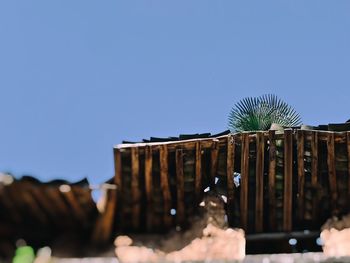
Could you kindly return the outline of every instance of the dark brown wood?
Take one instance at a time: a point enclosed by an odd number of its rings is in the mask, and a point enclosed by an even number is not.
[[[248,215],[248,188],[249,166],[249,137],[247,133],[243,133],[242,136],[242,140],[241,161],[241,181],[240,202],[240,206],[241,224],[242,228],[247,231]]]
[[[227,169],[226,173],[227,177],[227,207],[228,221],[230,226],[234,225],[233,224],[233,219],[234,213],[233,215],[234,201],[234,178],[233,180],[234,172],[234,167],[235,147],[234,138],[232,135],[228,135],[227,140],[227,163],[226,167]]]
[[[298,177],[298,193],[297,197],[298,203],[298,219],[301,220],[304,218],[304,191],[305,179],[304,158],[304,131],[298,129],[297,134],[297,157]]]
[[[312,132],[311,141],[312,160],[312,162],[311,181],[313,186],[316,186],[318,181],[318,133],[314,131]]]
[[[348,167],[348,198],[350,201],[350,132],[347,132],[347,151]]]
[[[71,212],[73,216],[77,219],[77,223],[80,225],[87,225],[88,223],[86,215],[83,209],[79,203],[73,191],[73,186],[72,186],[70,191],[65,191],[62,193],[64,197],[67,201],[71,208]]]
[[[217,174],[218,155],[219,149],[219,145],[217,140],[216,139],[212,141],[211,156],[211,173],[210,184],[211,188],[214,188],[215,186],[215,178]]]
[[[134,229],[138,229],[140,225],[140,189],[139,182],[140,178],[139,157],[139,151],[137,147],[135,147],[131,149],[131,183],[132,199],[133,203],[132,212],[132,224]]]
[[[327,159],[328,169],[329,181],[331,198],[332,210],[332,214],[335,215],[337,214],[337,197],[338,199],[337,188],[336,172],[335,163],[335,148],[334,133],[329,133],[328,135],[327,148]]]
[[[195,205],[197,206],[201,200],[202,194],[202,164],[201,166],[202,160],[202,152],[201,145],[200,141],[197,141],[196,144],[196,151],[195,170],[195,187],[196,203]]]
[[[257,133],[256,142],[256,154],[257,152],[256,161],[256,193],[255,198],[256,196],[255,207],[255,228],[256,232],[262,232],[263,230],[263,204],[264,198],[263,194],[264,186],[264,182],[263,178],[264,174],[264,160],[265,142],[264,135],[261,131]]]
[[[292,198],[293,198],[292,194],[293,160],[293,144],[292,129],[285,129],[284,132],[284,195],[283,202],[284,206],[283,213],[283,230],[290,232],[292,229]]]
[[[269,200],[269,222],[270,230],[275,230],[276,228],[276,188],[275,184],[276,166],[276,148],[275,131],[271,130],[269,132],[269,185],[268,192]]]
[[[116,204],[110,206],[114,207],[114,213],[113,218],[117,218],[117,227],[121,229],[123,229],[124,225],[123,222],[125,221],[121,219],[122,212],[122,205],[120,201],[122,199],[120,195],[122,192],[122,158],[120,149],[114,148],[114,167],[115,171],[114,178],[114,184],[115,182],[117,188],[115,194],[110,195],[110,200]]]
[[[318,182],[318,159],[319,161],[318,154],[318,135],[319,133],[315,131],[312,131],[311,136],[311,151],[312,156],[311,173],[311,183],[313,188],[316,189]],[[312,216],[313,220],[312,220],[315,224],[318,220],[319,208],[319,201],[316,195],[313,199],[312,204]]]
[[[171,194],[169,185],[169,181],[168,174],[169,176],[168,167],[168,150],[166,146],[167,145],[162,145],[160,149],[160,181],[162,192],[163,192],[164,210],[163,220],[165,228],[169,228],[170,227],[172,223],[172,219],[170,214],[171,206]]]
[[[147,203],[147,210],[146,217],[147,215],[146,223],[147,229],[149,232],[152,228],[153,220],[153,200],[152,193],[153,189],[152,168],[152,162],[153,158],[152,151],[152,146],[146,146],[145,149],[145,187]]]
[[[99,214],[95,224],[92,236],[92,239],[93,243],[101,245],[102,244],[106,244],[109,242],[113,235],[114,216],[115,214],[116,204],[115,200],[117,199],[117,194],[116,190],[106,189],[104,189],[104,198],[106,198],[106,204],[103,212]]]
[[[177,224],[181,225],[184,223],[185,219],[185,212],[184,191],[184,181],[183,160],[183,150],[181,149],[177,149],[176,152],[176,172],[177,192]]]
[[[116,148],[114,148],[114,157],[115,167],[114,165],[115,170],[115,174],[114,181],[117,186],[120,192],[122,189],[122,162],[121,153],[120,149]]]

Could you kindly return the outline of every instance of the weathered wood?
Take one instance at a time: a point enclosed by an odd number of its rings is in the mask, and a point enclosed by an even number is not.
[[[271,230],[275,230],[276,228],[276,187],[275,183],[276,167],[276,148],[275,131],[271,130],[269,132],[269,186],[268,190],[269,202],[269,225]]]
[[[319,161],[318,154],[318,132],[313,131],[311,135],[311,151],[312,156],[311,173],[311,184],[314,189],[317,187],[318,181],[318,159]],[[313,199],[312,206],[312,214],[313,222],[317,222],[318,218],[319,205],[317,196],[316,195]]]
[[[211,173],[210,184],[211,188],[214,188],[215,186],[215,178],[217,173],[218,157],[219,147],[217,139],[212,141],[211,156]]]
[[[160,149],[160,180],[161,188],[163,193],[164,209],[163,220],[165,228],[169,228],[170,227],[172,223],[172,219],[170,214],[171,204],[171,195],[168,174],[169,176],[168,167],[168,150],[165,144]]]
[[[195,172],[195,188],[196,204],[194,205],[198,205],[200,201],[202,194],[202,152],[201,145],[200,141],[197,141],[196,144],[196,149]]]
[[[298,129],[297,134],[297,157],[298,177],[298,192],[297,196],[298,204],[298,220],[302,220],[304,216],[304,192],[305,178],[304,157],[304,131]]]
[[[311,177],[311,181],[313,186],[316,186],[318,181],[318,133],[316,132],[312,132],[311,142],[312,160],[312,166]]]
[[[347,132],[347,151],[348,167],[348,198],[350,201],[350,132]]]
[[[69,191],[65,191],[62,193],[64,197],[67,201],[71,208],[71,212],[73,216],[77,219],[78,224],[84,226],[88,224],[87,218],[85,213],[84,211],[78,202],[78,201],[73,191],[73,187],[71,187]]]
[[[121,150],[116,148],[114,148],[114,173],[115,171],[114,178],[114,182],[116,185],[117,189],[115,195],[111,195],[111,201],[116,203],[114,207],[114,214],[117,218],[118,224],[117,223],[118,228],[123,229],[124,225],[124,220],[122,220],[123,210],[123,206],[121,201],[122,199],[121,194],[123,189],[122,188],[122,161]]]
[[[138,229],[140,226],[140,193],[139,182],[140,178],[139,157],[139,152],[137,147],[131,149],[131,177],[132,181],[131,182],[132,200],[133,204],[132,211],[132,224],[134,229]]]
[[[177,224],[181,225],[184,223],[185,219],[185,211],[184,190],[184,181],[183,160],[183,150],[181,149],[177,149],[176,152],[176,172],[177,192]]]
[[[328,169],[329,181],[332,209],[332,214],[335,215],[337,214],[337,200],[338,196],[337,189],[336,170],[335,165],[335,148],[334,133],[330,133],[328,134],[327,147],[327,159]]]
[[[283,212],[283,231],[292,231],[292,198],[293,198],[292,194],[293,160],[293,144],[292,129],[285,129],[284,132],[284,194],[283,203],[284,207]]]
[[[227,178],[227,212],[229,225],[231,226],[233,225],[233,221],[234,193],[234,178],[233,180],[234,172],[234,167],[235,149],[235,145],[234,138],[232,135],[228,135],[227,140],[227,162],[226,166],[227,170],[226,172]]]
[[[145,149],[145,187],[147,203],[146,224],[147,229],[149,232],[152,228],[153,224],[153,197],[152,193],[153,189],[152,166],[153,157],[152,152],[152,146],[146,146]]]
[[[248,215],[248,188],[249,166],[249,137],[247,133],[243,133],[242,136],[242,140],[241,161],[241,181],[240,202],[240,207],[241,225],[243,229],[247,231]]]
[[[264,135],[261,131],[257,133],[256,144],[256,155],[257,153],[256,160],[256,193],[255,198],[256,196],[255,209],[255,228],[256,232],[262,232],[263,230],[263,203],[264,199],[263,194],[264,186],[264,182],[263,178],[264,174],[264,160],[265,142]]]

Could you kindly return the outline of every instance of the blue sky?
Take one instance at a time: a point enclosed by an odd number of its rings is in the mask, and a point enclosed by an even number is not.
[[[304,123],[315,124],[342,122],[350,118],[350,1],[283,1],[194,1],[91,1],[85,0],[27,1],[5,0],[0,2],[0,171],[11,171],[17,175],[30,174],[44,180],[61,177],[73,181],[87,177],[95,184],[113,176],[112,146],[124,140],[137,140],[152,136],[169,136],[181,133],[218,132],[227,129],[227,116],[232,105],[243,97],[274,93],[292,105],[301,115]]]

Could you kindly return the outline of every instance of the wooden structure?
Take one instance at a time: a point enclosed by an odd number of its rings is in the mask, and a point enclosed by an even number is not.
[[[116,229],[120,231],[160,231],[186,224],[189,217],[195,213],[207,187],[226,197],[228,221],[231,226],[241,227],[249,233],[274,232],[288,232],[306,229],[318,230],[328,217],[349,212],[350,184],[350,133],[293,129],[286,129],[282,131],[276,131],[241,133],[216,137],[164,142],[122,144],[114,147],[115,169],[115,181],[118,191],[108,197],[113,210],[104,221],[106,231],[105,238]],[[240,174],[241,179],[239,187],[234,184],[234,173]]]
[[[19,239],[23,239],[30,244],[34,246],[42,246],[48,244],[59,236],[66,234],[79,236],[83,239],[89,239],[95,224],[98,213],[96,205],[91,196],[91,190],[87,180],[85,179],[75,183],[70,183],[63,180],[56,180],[44,183],[32,177],[25,176],[18,180],[9,175],[1,174],[0,187],[0,256],[12,255],[15,247],[15,242]]]

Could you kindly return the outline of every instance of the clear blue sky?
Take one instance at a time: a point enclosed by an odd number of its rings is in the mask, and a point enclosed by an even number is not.
[[[305,124],[316,124],[342,122],[350,118],[350,1],[283,1],[208,1],[202,0],[194,1],[124,1],[52,0],[30,1],[2,0],[0,6],[0,171],[11,171],[17,175],[30,174],[44,180],[60,177],[74,181],[86,176],[94,183],[101,182],[113,175],[112,147],[124,140],[137,140],[152,136],[169,136],[181,133],[218,132],[226,129],[228,112],[233,104],[243,97],[274,93],[292,105],[301,115]]]

